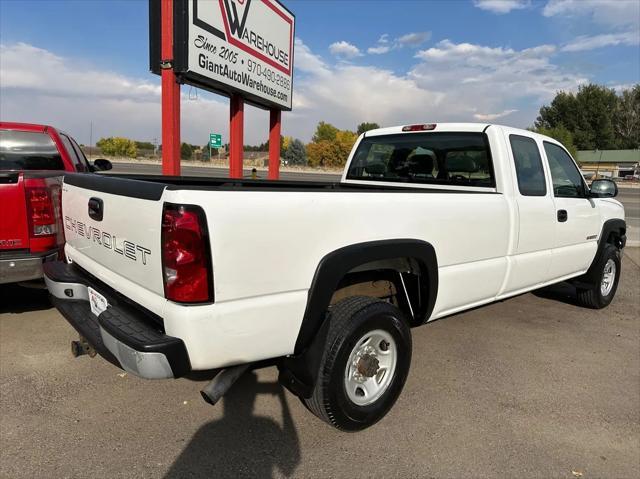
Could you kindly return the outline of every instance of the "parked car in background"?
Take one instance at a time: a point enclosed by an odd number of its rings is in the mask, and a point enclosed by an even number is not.
[[[63,172],[78,172],[85,173],[111,169],[111,162],[101,159],[90,164],[73,137],[50,126],[7,122],[0,122],[0,284],[27,281],[42,278],[42,262],[57,259],[64,243],[64,237],[60,221],[60,185]]]

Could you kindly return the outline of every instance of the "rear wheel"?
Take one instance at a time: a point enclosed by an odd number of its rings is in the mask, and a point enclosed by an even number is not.
[[[411,359],[411,334],[403,313],[396,307],[386,302],[368,297],[350,297],[330,307],[330,326],[325,349],[312,396],[303,400],[308,408],[319,418],[340,429],[354,431],[369,427],[381,419],[395,403],[407,378]]]
[[[620,251],[613,245],[607,244],[602,255],[598,261],[597,265],[597,269],[600,273],[598,282],[589,288],[579,288],[577,291],[577,296],[580,303],[584,306],[594,309],[600,309],[609,305],[614,298],[618,285],[621,270]]]

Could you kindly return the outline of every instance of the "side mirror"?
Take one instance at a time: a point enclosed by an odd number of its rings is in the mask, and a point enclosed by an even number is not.
[[[112,169],[112,164],[109,160],[103,159],[96,159],[93,163],[93,165],[97,171],[107,171]]]
[[[599,179],[592,181],[590,189],[590,196],[597,198],[611,198],[616,197],[618,193],[618,189],[617,185],[614,181],[607,179]]]

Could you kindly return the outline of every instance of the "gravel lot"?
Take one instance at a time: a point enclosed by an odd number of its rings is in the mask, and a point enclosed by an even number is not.
[[[354,434],[337,432],[309,414],[297,399],[277,385],[275,369],[269,368],[244,376],[217,407],[205,405],[197,392],[204,383],[192,380],[146,381],[126,374],[100,359],[72,358],[68,349],[75,332],[49,304],[45,292],[0,285],[0,477],[18,478],[101,477],[217,477],[426,477],[449,478],[475,477],[576,478],[640,478],[640,249],[627,247],[623,261],[622,281],[613,305],[598,312],[574,306],[571,288],[561,285],[537,294],[527,294],[414,329],[414,358],[408,382],[395,408],[383,421],[369,430]]]

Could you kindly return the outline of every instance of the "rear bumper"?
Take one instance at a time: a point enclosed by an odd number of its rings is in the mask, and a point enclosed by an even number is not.
[[[19,282],[42,278],[43,276],[43,263],[58,260],[58,249],[40,254],[25,254],[0,258],[0,284]]]
[[[74,328],[101,355],[109,361],[138,376],[149,379],[171,378],[183,376],[191,370],[190,362],[186,348],[182,340],[165,334],[161,324],[148,312],[127,301],[101,282],[74,265],[58,261],[45,264],[44,277],[54,305]],[[97,317],[91,312],[89,300],[88,286],[97,291],[105,297],[109,304],[108,308]]]

